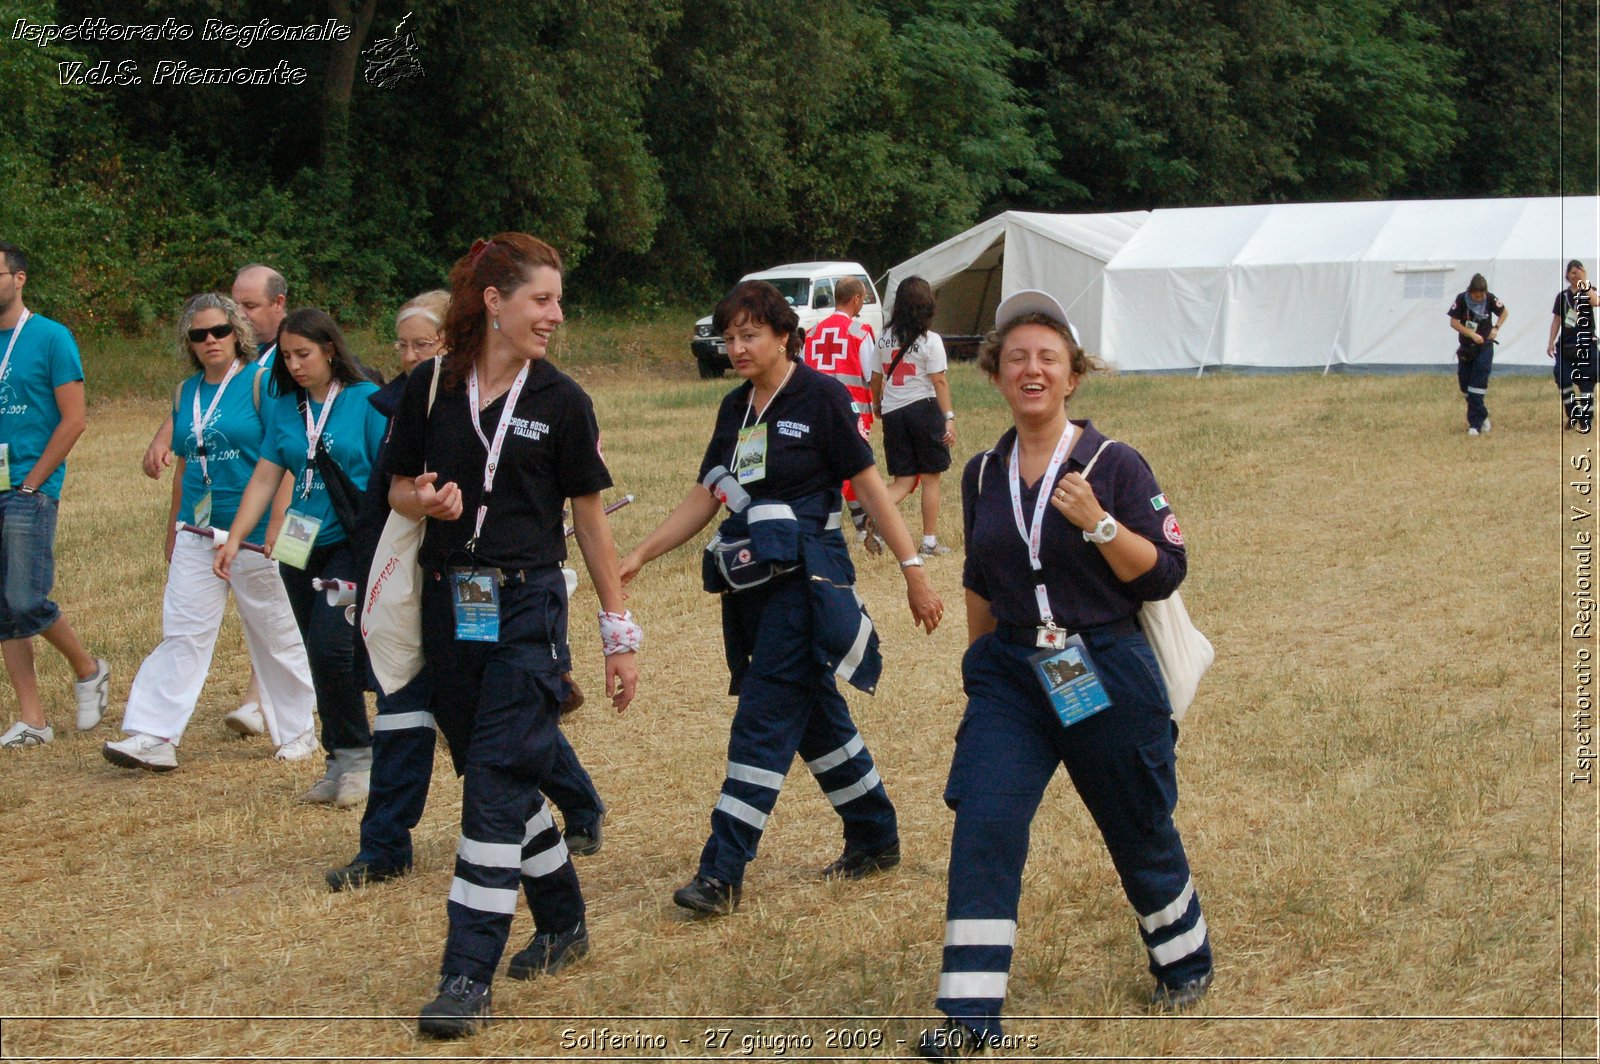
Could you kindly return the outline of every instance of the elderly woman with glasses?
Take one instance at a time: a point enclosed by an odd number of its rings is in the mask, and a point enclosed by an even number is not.
[[[106,759],[126,767],[168,772],[176,767],[176,749],[195,708],[211,662],[228,595],[231,588],[260,686],[262,713],[281,760],[309,758],[317,749],[312,727],[313,692],[305,648],[275,562],[265,554],[268,520],[264,515],[247,529],[243,540],[259,550],[242,553],[226,583],[212,573],[215,537],[176,531],[179,522],[203,528],[229,528],[260,454],[264,431],[262,411],[265,369],[254,363],[256,347],[248,321],[231,298],[205,292],[187,301],[178,328],[179,356],[195,371],[175,389],[172,407],[176,468],[165,534],[165,551],[169,564],[163,611],[163,640],[143,663],[132,685],[122,724],[128,738],[104,744]],[[280,515],[288,497],[281,489],[276,502]]]

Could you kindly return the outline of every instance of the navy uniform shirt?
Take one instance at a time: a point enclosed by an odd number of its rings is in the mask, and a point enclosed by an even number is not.
[[[801,363],[794,363],[793,373],[759,417],[765,427],[767,444],[765,476],[742,484],[752,497],[789,502],[833,488],[875,464],[871,447],[864,438],[847,389],[836,380]],[[756,424],[757,412],[749,407],[753,383],[746,381],[726,395],[719,409],[714,430],[700,467],[699,480],[718,465],[733,469],[740,428]]]
[[[1587,290],[1581,293],[1573,293],[1570,288],[1563,288],[1556,296],[1553,307],[1553,315],[1563,320],[1558,340],[1562,346],[1570,348],[1576,346],[1579,330],[1587,322],[1592,333],[1593,308],[1589,302],[1589,295]]]
[[[1491,292],[1486,294],[1484,313],[1480,316],[1474,313],[1470,306],[1467,293],[1462,291],[1456,298],[1447,313],[1450,318],[1465,325],[1470,325],[1475,328],[1479,341],[1475,343],[1464,336],[1459,337],[1458,349],[1475,349],[1481,345],[1483,339],[1494,326],[1493,318],[1505,314],[1506,306]]]
[[[1143,602],[1163,599],[1177,589],[1187,571],[1183,535],[1171,508],[1143,457],[1129,445],[1114,441],[1097,460],[1088,480],[1100,504],[1124,528],[1148,538],[1158,551],[1154,569],[1127,583],[1116,578],[1097,545],[1084,540],[1081,531],[1050,505],[1045,506],[1041,539],[1042,573],[1032,571],[1026,543],[1017,529],[1006,472],[1017,430],[1009,430],[992,451],[974,456],[966,466],[961,484],[966,551],[962,585],[987,601],[997,622],[1018,627],[1042,624],[1034,591],[1037,582],[1045,584],[1055,624],[1077,631],[1134,616]],[[1080,472],[1106,438],[1087,421],[1073,422],[1079,429],[1061,473]],[[1031,522],[1039,491],[1054,489],[1054,485],[1021,485],[1024,522]]]
[[[566,499],[591,495],[613,485],[600,452],[600,434],[590,398],[577,383],[543,359],[533,360],[507,431],[484,526],[477,548],[476,563],[510,570],[559,564],[567,557],[561,512]],[[454,481],[462,491],[463,513],[456,521],[429,520],[420,554],[422,565],[433,569],[466,562],[465,545],[471,537],[482,492],[487,449],[473,428],[466,385],[440,382],[431,418],[426,414],[433,363],[424,363],[410,373],[385,454],[386,474],[412,478],[426,470],[438,472],[437,487]],[[484,435],[492,442],[506,401],[503,394],[478,414]]]

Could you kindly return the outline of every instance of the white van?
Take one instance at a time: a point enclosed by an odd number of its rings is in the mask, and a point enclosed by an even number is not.
[[[855,277],[866,286],[866,299],[859,317],[881,338],[883,330],[883,308],[874,284],[863,265],[853,262],[833,261],[788,264],[748,274],[741,281],[762,280],[773,284],[797,312],[802,336],[819,322],[833,313],[835,284],[844,277]],[[712,317],[708,316],[697,321],[690,344],[702,378],[719,378],[731,365],[721,336],[712,334]]]

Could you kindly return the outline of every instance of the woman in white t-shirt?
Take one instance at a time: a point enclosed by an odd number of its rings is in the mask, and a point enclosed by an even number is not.
[[[890,498],[897,505],[921,485],[922,538],[919,553],[924,556],[937,556],[950,552],[936,537],[940,496],[939,475],[951,466],[951,448],[955,441],[955,419],[946,378],[947,358],[942,336],[927,329],[937,306],[930,284],[915,275],[902,281],[896,292],[894,306],[880,352],[881,373],[875,373],[872,382],[875,409],[883,423]]]

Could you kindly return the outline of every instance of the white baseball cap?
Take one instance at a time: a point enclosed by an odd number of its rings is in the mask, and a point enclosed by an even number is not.
[[[1058,300],[1047,292],[1035,289],[1025,289],[1013,293],[1002,300],[996,311],[995,325],[996,331],[1004,331],[1011,323],[1028,314],[1043,314],[1066,325],[1076,343],[1082,344],[1077,329],[1069,320],[1064,309]]]

